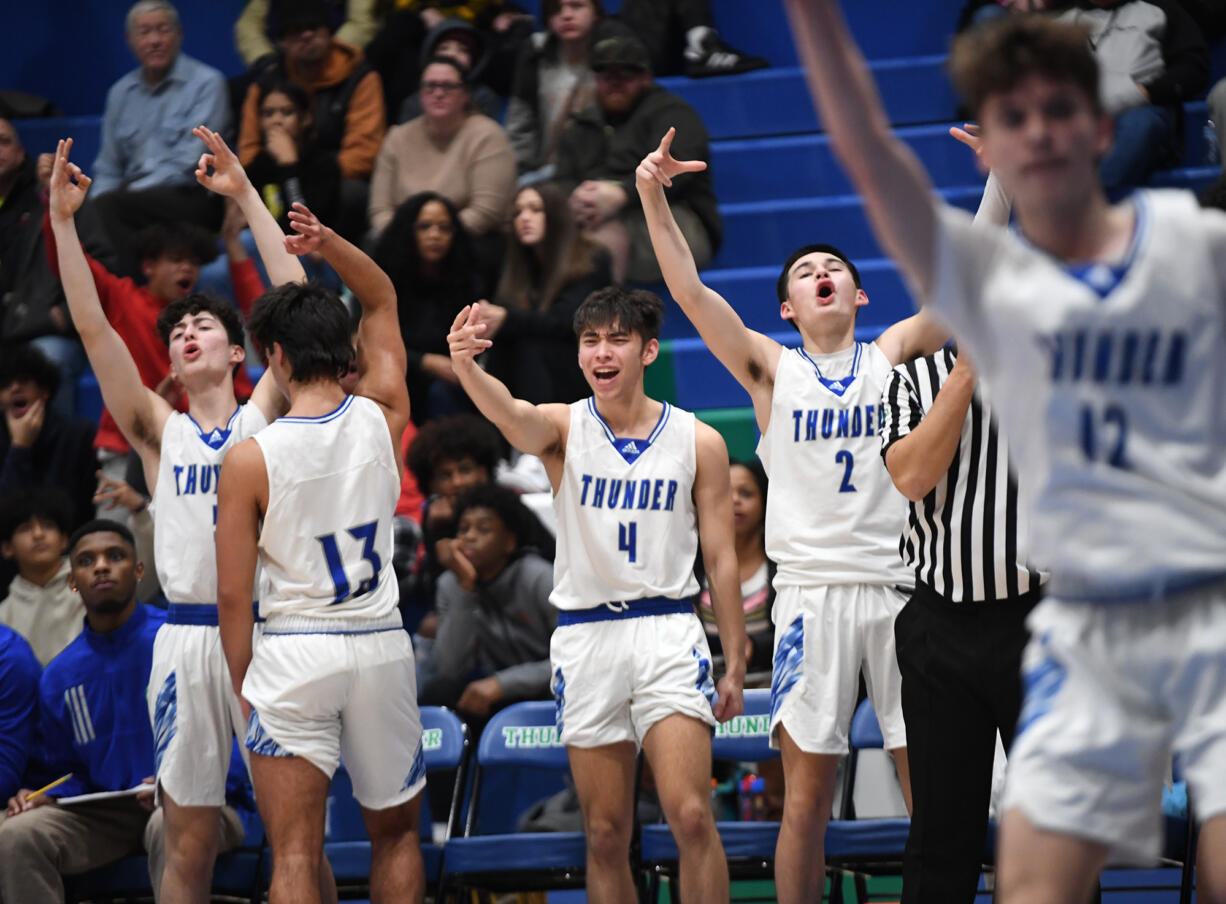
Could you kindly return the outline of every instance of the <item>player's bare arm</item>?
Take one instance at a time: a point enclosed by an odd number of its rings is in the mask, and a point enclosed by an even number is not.
[[[893,366],[937,351],[950,340],[950,332],[925,311],[920,312],[902,320],[887,328],[877,340],[878,346]]]
[[[725,722],[743,711],[743,684],[746,667],[744,615],[735,549],[728,454],[724,440],[716,430],[701,422],[696,422],[696,474],[692,493],[696,509],[700,544],[719,635],[725,658],[725,674],[717,685],[718,699],[713,713],[719,722]]]
[[[836,155],[860,194],[876,236],[889,255],[897,261],[921,297],[927,297],[933,282],[934,237],[936,222],[936,205],[930,180],[914,153],[893,135],[876,87],[835,0],[784,0],[809,88]]]
[[[774,378],[783,346],[766,336],[747,328],[737,313],[724,298],[701,282],[692,254],[669,208],[664,190],[676,176],[705,169],[707,164],[702,161],[677,161],[671,155],[671,145],[676,131],[670,128],[657,149],[643,159],[636,171],[636,182],[654,251],[670,293],[697,329],[707,347],[750,394],[761,429],[765,429],[769,417]]]
[[[166,401],[144,385],[132,356],[120,336],[110,324],[101,305],[96,286],[77,234],[74,216],[85,200],[91,181],[69,157],[73,139],[58,142],[50,182],[50,220],[55,239],[62,283],[73,323],[80,337],[100,387],[103,400],[125,437],[141,457],[151,493],[155,488],[162,430],[172,409]]]
[[[306,275],[299,260],[284,247],[284,235],[232,151],[219,135],[204,126],[198,126],[192,131],[206,146],[207,152],[200,156],[195,174],[197,181],[207,189],[235,201],[253,235],[262,261],[273,285],[306,281]],[[267,371],[255,386],[250,401],[271,421],[284,414],[288,407],[288,401],[276,386],[271,374]]]
[[[535,405],[514,397],[504,383],[482,370],[476,363],[476,356],[492,345],[492,340],[482,338],[485,325],[479,318],[478,305],[469,305],[460,311],[452,325],[448,338],[451,361],[459,382],[481,413],[494,424],[511,444],[522,452],[540,457],[544,461],[555,491],[560,483],[566,438],[569,427],[569,408],[563,404]]]
[[[397,446],[409,419],[409,400],[405,379],[407,360],[399,325],[395,289],[388,275],[367,255],[323,223],[303,204],[295,203],[289,215],[295,234],[285,239],[286,248],[298,255],[318,250],[352,291],[361,305],[362,315],[358,331],[357,362],[359,377],[355,392],[376,402],[383,410]]]
[[[967,354],[961,353],[934,400],[932,406],[915,429],[889,447],[884,458],[886,467],[896,488],[913,503],[923,500],[947,472],[958,449],[962,429],[977,381]]]
[[[225,197],[233,198],[244,216],[251,231],[270,281],[274,286],[292,282],[306,282],[306,274],[298,258],[285,247],[284,233],[260,197],[237,158],[221,136],[202,125],[192,131],[205,145],[207,150],[199,159],[195,173],[197,181],[207,189]]]
[[[218,588],[218,614],[221,639],[234,690],[241,697],[242,684],[252,657],[252,632],[254,621],[252,590],[257,566],[260,517],[267,506],[268,482],[263,454],[255,440],[248,439],[234,447],[225,457],[219,479],[216,537]],[[250,707],[243,701],[244,712],[248,712]]]

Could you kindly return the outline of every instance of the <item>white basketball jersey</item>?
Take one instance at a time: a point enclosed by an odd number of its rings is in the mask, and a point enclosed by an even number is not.
[[[897,551],[907,512],[907,501],[895,488],[880,456],[881,397],[892,364],[874,343],[856,343],[848,372],[830,373],[821,363],[837,356],[811,356],[802,349],[784,349],[776,372],[770,420],[756,450],[770,480],[766,513],[766,550],[777,567],[775,586],[816,586],[854,583],[911,585],[913,581]]]
[[[385,415],[375,402],[360,396],[349,396],[336,410],[320,417],[283,417],[257,436],[268,475],[269,495],[259,539],[261,574],[260,610],[272,630],[275,617],[292,615],[341,620],[398,621],[398,590],[393,568],[393,513],[401,490],[396,457]]]
[[[157,481],[151,503],[151,512],[154,516],[154,554],[159,582],[168,602],[216,605],[217,587],[215,536],[218,480],[224,456],[230,448],[266,427],[268,422],[255,404],[240,405],[224,427],[204,432],[189,414],[174,412],[168,418],[163,431]]]
[[[554,589],[550,599],[558,608],[568,610],[588,608],[605,603],[651,597],[686,598],[699,590],[693,571],[697,552],[697,518],[692,493],[696,470],[695,415],[665,403],[658,423],[646,440],[615,437],[590,398],[572,403],[563,477],[555,499],[558,523]]]
[[[991,389],[1024,480],[1036,489],[1034,537],[1037,557],[1051,566],[1053,593],[1066,598],[1099,601],[1155,599],[1183,587],[1226,578],[1226,215],[1198,208],[1191,194],[1171,191],[1135,192],[1136,228],[1131,249],[1120,264],[1067,265],[1036,249],[1014,232],[970,227],[970,218],[951,210],[942,211],[932,303],[962,337]]]

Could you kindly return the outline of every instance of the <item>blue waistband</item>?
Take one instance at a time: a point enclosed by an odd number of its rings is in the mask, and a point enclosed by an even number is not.
[[[214,604],[182,604],[170,603],[168,607],[166,623],[171,624],[205,626],[218,626],[218,607]]]
[[[168,603],[166,624],[192,625],[199,626],[219,626],[218,608],[215,604],[175,603]],[[261,623],[265,620],[259,616],[258,601],[253,601],[254,618],[257,623]]]
[[[619,603],[615,602],[578,610],[559,610],[557,623],[559,627],[575,624],[649,616],[694,613],[693,600],[662,597],[649,597]]]

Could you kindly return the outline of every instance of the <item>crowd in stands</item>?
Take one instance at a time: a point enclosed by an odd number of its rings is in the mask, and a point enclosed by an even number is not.
[[[574,313],[589,293],[613,283],[661,280],[635,183],[635,168],[673,126],[677,160],[711,161],[707,132],[695,108],[654,79],[664,75],[717,76],[764,68],[768,62],[725,44],[707,0],[623,0],[615,17],[597,0],[543,0],[541,22],[506,0],[248,0],[233,34],[248,71],[230,77],[184,53],[179,15],[165,0],[139,0],[120,27],[138,65],[107,92],[98,158],[81,162],[94,184],[76,222],[103,309],[131,352],[144,384],[184,411],[183,388],[171,377],[163,308],[197,291],[203,266],[225,254],[225,287],[243,314],[267,288],[237,208],[199,186],[193,174],[203,149],[191,129],[201,123],[229,139],[263,202],[288,235],[292,205],[301,204],[370,253],[395,285],[413,417],[400,448],[407,462],[396,551],[405,626],[414,636],[421,702],[452,706],[477,723],[514,700],[548,697],[553,543],[548,481],[540,464],[519,460],[461,391],[448,356],[446,334],[462,307],[478,304],[496,344],[484,365],[520,399],[569,403],[589,394],[575,357]],[[0,120],[0,690],[0,801],[72,770],[72,793],[129,788],[154,771],[155,739],[142,722],[151,644],[161,616],[151,543],[153,518],[145,476],[107,409],[95,423],[78,416],[77,389],[86,361],[68,318],[46,202],[51,149],[22,147],[20,121]],[[1193,0],[971,0],[958,27],[1036,8],[1085,24],[1104,73],[1102,106],[1117,118],[1116,145],[1101,167],[1108,188],[1134,187],[1179,158],[1184,103],[1209,88],[1209,46],[1226,32],[1226,4]],[[734,514],[751,675],[771,668],[773,571],[763,543],[766,476],[757,460],[732,465]],[[678,179],[664,194],[699,269],[710,264],[724,231],[709,170]],[[57,887],[46,839],[56,833],[98,834],[91,824],[56,825],[49,814],[22,839],[12,831],[52,796],[0,818],[0,860],[14,850],[54,900]],[[132,849],[157,850],[158,828],[150,802],[117,808],[111,860]],[[220,828],[222,849],[236,845],[251,805],[236,758],[234,803]],[[110,734],[134,753],[125,772],[82,754],[88,736]],[[1210,119],[1226,145],[1225,79],[1209,91]],[[716,654],[718,640],[706,585],[697,606]],[[253,392],[252,376],[239,365],[234,387],[241,402]],[[307,270],[328,279],[327,265],[315,260]],[[85,867],[59,860],[61,873]]]

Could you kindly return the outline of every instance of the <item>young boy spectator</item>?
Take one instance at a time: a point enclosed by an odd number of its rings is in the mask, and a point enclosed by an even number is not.
[[[487,482],[465,490],[454,503],[457,527],[452,556],[454,566],[439,579],[437,595],[438,630],[433,649],[434,679],[421,691],[422,702],[428,705],[447,705],[480,719],[488,716],[492,709],[518,700],[547,698],[550,691],[549,643],[557,621],[557,611],[548,600],[553,587],[553,565],[522,540],[532,516],[512,489]]]
[[[61,491],[44,487],[8,498],[0,509],[0,554],[15,561],[18,573],[10,585],[8,595],[0,604],[0,623],[13,628],[27,640],[40,664],[45,665],[80,633],[84,608],[80,597],[69,583],[69,565],[64,555],[71,526],[68,501]]]
[[[69,524],[70,529],[90,518],[93,512],[94,474],[97,467],[97,458],[93,445],[96,427],[84,419],[64,415],[52,405],[62,378],[60,370],[34,345],[23,345],[6,351],[0,361],[0,464],[0,498],[37,486],[54,486],[65,491],[72,507]]]
[[[34,743],[37,714],[38,686],[42,670],[27,641],[17,632],[5,625],[0,625],[0,798],[7,800],[19,790]]]

